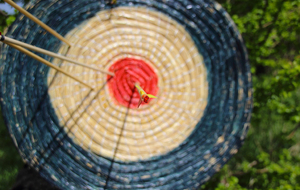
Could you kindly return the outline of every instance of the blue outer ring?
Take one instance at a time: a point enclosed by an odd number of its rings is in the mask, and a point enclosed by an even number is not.
[[[107,181],[106,188],[129,189],[174,189],[197,188],[211,177],[236,151],[241,145],[248,129],[252,107],[252,99],[251,78],[246,50],[241,37],[234,24],[226,12],[213,1],[205,0],[169,0],[164,2],[157,0],[123,0],[112,6],[105,0],[79,0],[69,1],[47,0],[36,0],[27,6],[27,10],[59,33],[65,35],[84,21],[92,17],[99,11],[119,6],[140,6],[164,13],[172,18],[185,27],[193,39],[203,57],[208,72],[209,92],[208,103],[204,114],[191,135],[179,146],[167,154],[144,161],[132,162],[125,162],[115,161],[109,178],[107,178],[112,160],[108,158],[96,156],[84,150],[74,143],[62,132],[54,139],[55,134],[61,129],[47,92],[47,76],[49,68],[19,52],[6,46],[2,46],[3,50],[0,66],[0,88],[1,106],[5,121],[12,138],[25,162],[38,170],[46,179],[62,189],[94,189],[103,188]],[[20,14],[9,29],[7,35],[21,41],[56,52],[60,47],[60,41]],[[216,145],[217,138],[225,133],[225,141]],[[46,159],[55,147],[59,147],[49,159]],[[241,88],[245,92],[238,97],[238,92]],[[50,57],[39,55],[50,61]],[[212,157],[216,159],[214,164]],[[92,169],[86,165],[92,165]],[[50,147],[46,149],[50,143]]]

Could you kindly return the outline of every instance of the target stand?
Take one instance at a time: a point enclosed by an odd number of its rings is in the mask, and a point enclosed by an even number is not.
[[[40,54],[41,57],[93,87],[92,89],[54,69],[49,67],[6,45],[2,46],[0,69],[0,87],[1,107],[7,127],[22,159],[51,183],[62,189],[197,189],[224,165],[238,150],[245,138],[249,125],[252,107],[252,97],[251,78],[247,54],[242,38],[230,17],[220,5],[214,1],[190,0],[124,0],[120,1],[80,0],[67,1],[53,0],[36,0],[26,5],[26,10],[63,36],[72,46],[67,45],[20,13],[5,36],[63,55],[91,67],[112,72],[113,76],[59,59]],[[138,106],[140,96],[135,86],[137,82],[146,92],[158,97]]]

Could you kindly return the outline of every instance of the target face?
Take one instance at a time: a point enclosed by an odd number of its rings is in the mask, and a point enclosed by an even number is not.
[[[242,39],[230,17],[216,2],[188,1],[123,0],[113,4],[107,1],[80,0],[68,1],[51,1],[45,0],[33,2],[27,6],[27,10],[64,36],[73,46],[67,46],[22,15],[18,16],[6,35],[27,43],[61,54],[87,65],[113,72],[116,76],[111,76],[58,59],[41,56],[95,88],[93,90],[7,46],[3,46],[3,50],[0,68],[1,76],[1,107],[10,133],[24,161],[40,172],[50,182],[63,189],[174,189],[197,188],[217,172],[238,149],[245,137],[250,119],[252,101],[251,80],[247,55]],[[137,82],[146,92],[158,97],[138,106],[140,96],[135,86]]]
[[[189,34],[175,21],[159,12],[137,7],[121,7],[110,10],[100,12],[86,22],[69,32],[66,39],[74,43],[66,55],[89,65],[104,68],[115,73],[114,77],[104,75],[73,64],[62,64],[60,67],[98,88],[88,97],[89,89],[62,74],[58,74],[56,79],[48,77],[49,93],[51,101],[60,120],[60,125],[65,127],[70,131],[69,135],[78,145],[99,155],[125,161],[135,161],[149,159],[169,152],[180,145],[191,133],[201,118],[207,103],[208,90],[207,75],[202,57]],[[147,93],[157,96],[159,98],[147,104],[142,104],[141,108],[137,109],[140,96],[133,86],[137,81]],[[83,103],[83,97],[87,97],[86,103],[94,101],[81,116],[80,111],[86,106],[79,106]],[[53,69],[49,71],[49,76],[54,76],[57,71]],[[116,154],[115,150],[120,137],[120,141]],[[64,47],[58,52],[63,53]],[[103,86],[107,81],[107,86]],[[69,122],[65,123],[71,117]],[[49,85],[53,81],[52,86]]]

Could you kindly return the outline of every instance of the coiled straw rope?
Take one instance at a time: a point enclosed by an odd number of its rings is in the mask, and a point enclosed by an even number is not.
[[[41,56],[94,87],[94,91],[19,52],[4,45],[0,65],[0,87],[1,107],[9,131],[24,161],[40,172],[49,181],[63,189],[174,189],[197,188],[206,181],[225,164],[230,157],[237,152],[245,137],[250,119],[252,104],[251,78],[247,54],[241,36],[227,13],[214,1],[190,0],[165,1],[157,0],[126,0],[118,1],[114,4],[108,1],[82,0],[64,1],[43,0],[30,3],[25,9],[63,36],[71,44],[70,48],[30,20],[20,14],[9,29],[6,36],[58,53],[85,64],[114,72],[116,76],[112,77],[96,71],[46,56]],[[159,97],[138,108],[139,95],[134,87],[134,82],[139,82],[146,92]]]

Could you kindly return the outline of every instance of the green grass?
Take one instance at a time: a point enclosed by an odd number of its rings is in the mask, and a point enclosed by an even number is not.
[[[16,148],[13,143],[13,142],[10,137],[7,129],[4,123],[1,110],[0,111],[0,190],[7,190],[11,188],[15,181],[15,179],[19,169],[22,168],[23,165],[21,157],[20,157]]]

